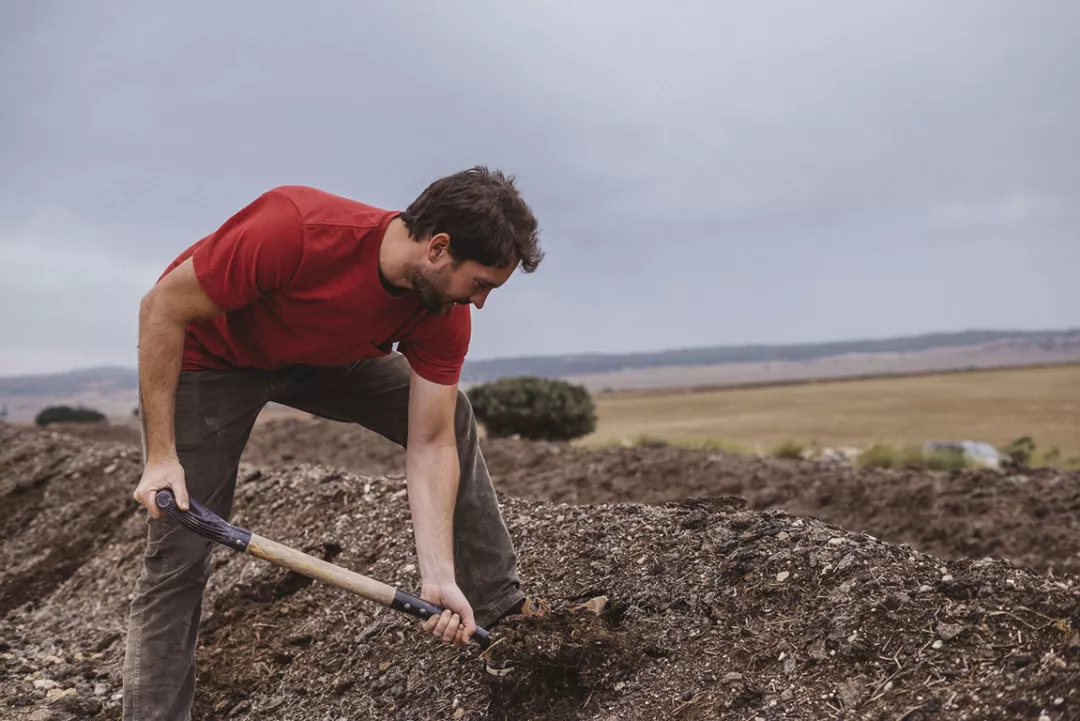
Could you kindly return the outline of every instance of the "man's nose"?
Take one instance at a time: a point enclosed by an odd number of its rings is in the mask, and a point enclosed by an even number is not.
[[[470,300],[478,309],[482,309],[486,301],[489,291],[490,290],[486,290],[481,293],[474,294]]]

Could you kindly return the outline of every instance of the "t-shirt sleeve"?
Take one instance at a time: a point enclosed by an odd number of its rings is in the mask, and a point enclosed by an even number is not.
[[[405,338],[399,342],[398,349],[406,358],[417,374],[429,381],[443,385],[453,385],[459,382],[462,368],[471,338],[471,315],[469,306],[454,306],[446,316],[429,315]]]
[[[303,252],[303,228],[299,213],[292,201],[280,193],[268,191],[235,214],[198,246],[191,255],[196,276],[207,295],[221,308],[226,311],[241,307],[263,296],[286,288],[299,270]]]

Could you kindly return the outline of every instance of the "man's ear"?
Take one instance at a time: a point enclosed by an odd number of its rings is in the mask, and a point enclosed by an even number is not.
[[[448,234],[444,233],[438,233],[430,238],[427,244],[428,261],[437,262],[442,260],[449,255],[450,238]]]

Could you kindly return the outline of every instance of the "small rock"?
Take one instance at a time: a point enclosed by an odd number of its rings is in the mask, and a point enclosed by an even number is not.
[[[464,715],[466,709],[460,707],[455,710],[453,717],[456,721],[461,719]]]
[[[944,642],[940,639],[938,639],[933,642],[932,647],[933,649],[938,650],[942,648],[944,644]]]
[[[699,509],[690,512],[681,522],[680,527],[691,530],[698,530],[704,528],[707,524],[707,514],[703,511]]]
[[[743,674],[736,672],[729,672],[720,680],[724,683],[731,683],[743,680]]]
[[[114,472],[117,468],[117,463],[113,463],[104,468],[104,474],[110,474]]]
[[[1057,706],[1062,705],[1064,701],[1063,697],[1058,697],[1053,700],[1053,705]]]
[[[908,594],[901,592],[890,592],[883,601],[883,605],[888,609],[893,611],[897,610],[911,601],[910,596]]]
[[[590,611],[597,615],[601,615],[606,607],[608,600],[607,596],[597,596],[573,608],[572,611]]]
[[[964,629],[963,625],[959,624],[953,624],[941,622],[937,626],[937,631],[943,641],[950,641],[954,638],[962,633]]]
[[[846,709],[854,708],[859,702],[863,696],[862,685],[854,679],[849,679],[840,684],[837,690],[837,694]]]
[[[106,685],[102,683],[95,684],[93,692],[95,696],[102,696],[106,694],[108,689]]]
[[[47,690],[56,688],[60,685],[52,679],[42,678],[33,681],[34,688]]]
[[[840,571],[844,570],[854,564],[855,558],[853,554],[849,553],[839,562],[837,566],[837,570]]]
[[[47,698],[51,701],[69,696],[73,696],[77,693],[75,688],[70,688],[62,690],[58,688],[52,688],[47,693]]]
[[[788,571],[780,571],[776,576],[776,582],[783,582],[787,580],[790,574]]]
[[[844,541],[844,537],[832,537],[828,542],[829,545],[841,545]]]
[[[1048,652],[1042,659],[1042,663],[1055,669],[1065,669],[1068,665],[1066,661],[1052,652]]]
[[[789,540],[790,536],[787,532],[780,532],[776,537],[778,541],[785,541]]]
[[[943,583],[944,582],[950,582],[954,580],[953,576],[950,574],[945,574],[942,578]]]
[[[931,591],[933,589],[928,585],[922,585],[919,589],[920,594],[921,593],[927,593]]]

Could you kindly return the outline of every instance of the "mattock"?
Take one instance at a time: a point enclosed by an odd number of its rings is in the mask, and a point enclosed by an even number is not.
[[[188,511],[178,509],[171,489],[162,489],[156,492],[156,505],[170,518],[196,534],[239,552],[252,555],[305,576],[328,583],[400,612],[422,619],[443,614],[444,609],[384,583],[271,540],[229,523],[194,499],[190,499]],[[478,626],[471,637],[483,650],[492,646],[488,631]]]

